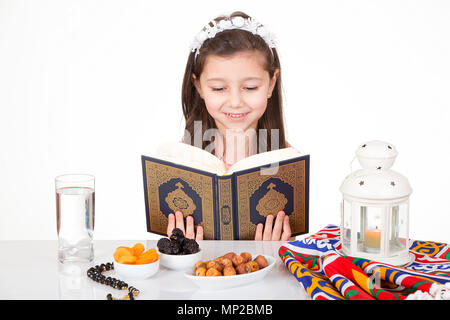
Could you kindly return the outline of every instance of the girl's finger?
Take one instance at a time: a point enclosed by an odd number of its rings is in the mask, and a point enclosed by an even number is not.
[[[183,231],[184,235],[185,234],[184,217],[181,211],[176,211],[175,214],[175,224],[176,228],[178,228]]]
[[[175,215],[171,213],[171,214],[168,215],[168,221],[167,232],[167,236],[170,237],[173,229],[175,228]]]
[[[196,235],[195,240],[203,240],[203,227],[199,225],[198,227],[197,225]]]
[[[268,215],[266,218],[265,226],[264,227],[263,240],[271,240],[272,236],[273,219],[274,219],[273,215]]]
[[[263,240],[263,229],[264,225],[261,223],[259,223],[256,228],[255,239],[255,240],[259,241]]]
[[[190,239],[194,239],[195,238],[194,225],[194,220],[192,216],[188,216],[186,219],[186,232],[185,237]]]
[[[285,215],[284,211],[279,211],[277,215],[275,221],[274,227],[273,228],[271,240],[275,241],[279,241],[282,232],[283,226],[283,220],[285,216]]]
[[[283,223],[283,232],[281,238],[282,241],[289,241],[291,237],[291,230],[289,222],[289,217],[287,214],[284,218]]]

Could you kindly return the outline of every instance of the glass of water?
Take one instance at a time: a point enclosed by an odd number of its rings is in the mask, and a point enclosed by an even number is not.
[[[56,197],[57,230],[58,238],[58,260],[63,263],[69,261],[78,262],[91,262],[94,258],[93,238],[95,214],[95,180],[94,176],[85,174],[67,174],[56,177],[55,181]]]

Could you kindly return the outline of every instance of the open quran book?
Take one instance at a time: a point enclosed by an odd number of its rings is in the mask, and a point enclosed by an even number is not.
[[[147,231],[166,236],[168,214],[180,210],[186,218],[190,214],[194,219],[194,224],[204,226],[204,240],[218,239],[227,240],[253,240],[257,223],[264,223],[268,214],[276,215],[282,209],[290,218],[290,225],[293,236],[308,233],[309,193],[309,155],[302,155],[292,147],[270,151],[253,155],[236,162],[227,171],[222,161],[208,151],[180,142],[170,142],[160,146],[155,154],[149,156],[141,155],[145,196]]]

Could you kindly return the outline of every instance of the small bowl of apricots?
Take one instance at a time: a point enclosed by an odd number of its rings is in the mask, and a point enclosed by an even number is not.
[[[133,247],[121,246],[117,247],[113,255],[114,261],[114,270],[122,277],[130,279],[142,280],[150,277],[157,273],[159,269],[159,255],[154,247],[146,250],[142,243],[136,243]]]

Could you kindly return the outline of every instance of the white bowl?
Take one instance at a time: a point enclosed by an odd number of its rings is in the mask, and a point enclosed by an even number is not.
[[[161,261],[161,265],[169,269],[176,270],[180,270],[193,269],[195,263],[201,260],[202,254],[201,248],[200,251],[194,254],[174,255],[162,253],[158,251],[159,256]]]
[[[196,276],[193,270],[186,271],[184,275],[189,279],[194,282],[197,286],[204,290],[221,290],[255,283],[262,280],[270,271],[274,267],[276,260],[273,256],[263,255],[266,259],[268,264],[265,268],[250,273],[244,274],[240,274],[229,276]]]
[[[114,269],[119,276],[125,278],[129,279],[142,280],[150,277],[157,273],[159,269],[159,259],[156,261],[151,263],[145,264],[122,264],[115,261],[113,262],[114,266]]]

